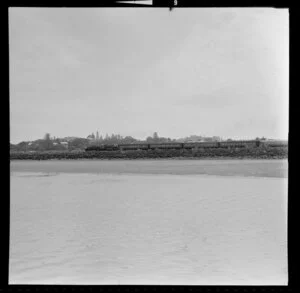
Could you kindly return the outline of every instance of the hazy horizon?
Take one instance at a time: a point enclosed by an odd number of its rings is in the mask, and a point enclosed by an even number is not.
[[[186,135],[182,137],[176,137],[164,136],[160,136],[158,133],[159,137],[161,137],[175,139],[181,139],[188,138],[192,136],[202,136],[203,138],[208,137],[218,137],[222,140],[232,139],[232,137],[221,137],[217,135],[212,136],[196,135],[197,134]],[[66,135],[60,137],[53,135],[49,134],[51,135],[51,139],[55,139],[72,138],[72,137],[77,138],[83,139],[83,138],[87,139],[87,136]],[[285,140],[287,141],[289,139],[285,139],[273,137],[265,137],[263,136],[259,138],[262,138],[276,140]],[[132,137],[135,139],[140,140],[138,141],[143,141],[147,139],[147,137],[141,137],[143,138],[136,137]],[[253,140],[257,138],[258,137],[247,137],[242,139]],[[41,139],[44,139],[44,136],[41,137],[36,139],[31,140],[27,140],[27,142],[33,141]],[[114,135],[119,135],[124,138],[126,137],[118,133],[114,133]],[[25,141],[19,141],[14,143],[12,142],[9,143],[16,144],[23,142]],[[99,134],[99,138],[101,135],[104,140],[105,136],[106,135],[101,134]],[[93,134],[92,133],[96,136],[96,132],[91,132],[89,135]],[[243,140],[240,138],[233,138],[237,140]],[[109,136],[110,138],[112,134],[108,134]],[[153,137],[153,135],[148,135],[151,137]]]
[[[289,59],[289,18],[288,9],[263,8],[196,8],[174,9],[170,12],[167,8],[9,8],[10,100],[10,143],[35,140],[43,137],[46,132],[57,137],[73,136],[86,138],[92,132],[104,135],[113,133],[143,139],[157,131],[159,136],[175,138],[197,135],[245,139],[260,137],[288,139]]]

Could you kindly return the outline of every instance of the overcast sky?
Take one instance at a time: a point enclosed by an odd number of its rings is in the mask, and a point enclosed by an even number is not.
[[[103,135],[112,133],[144,138],[157,131],[160,136],[176,138],[193,134],[237,138],[269,137],[287,139],[288,134],[289,46],[289,15],[287,9],[260,8],[213,8],[173,9],[171,13],[168,8],[9,8],[10,91],[11,143],[42,138],[47,131],[55,137],[73,136],[86,137],[97,130]]]

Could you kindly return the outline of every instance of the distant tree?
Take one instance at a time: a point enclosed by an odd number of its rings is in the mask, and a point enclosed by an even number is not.
[[[153,138],[153,143],[158,143],[159,141],[159,137],[157,132],[154,132],[153,135],[152,140]]]
[[[122,141],[122,143],[127,144],[129,144],[137,142],[138,141],[134,138],[130,136],[126,136]]]
[[[221,141],[221,138],[217,136],[214,136],[212,137],[213,141]]]
[[[52,138],[50,138],[50,133],[46,133],[44,136],[44,140],[48,141]]]
[[[40,149],[43,150],[50,150],[53,146],[53,142],[52,144],[50,133],[46,133],[44,137],[44,142],[41,142],[40,145]]]
[[[70,150],[79,149],[84,150],[89,144],[89,140],[87,139],[81,138],[77,138],[73,140],[69,143],[69,148]]]
[[[36,149],[42,151],[49,150],[53,149],[53,142],[51,140],[47,140],[46,139],[39,141],[37,144]]]
[[[15,145],[10,143],[10,148],[11,152],[13,150],[18,150],[18,147]]]
[[[59,144],[53,145],[53,150],[59,151],[60,150],[65,150],[66,149],[65,146],[61,145],[63,144],[57,143]]]
[[[93,133],[87,136],[89,137],[86,138],[90,138],[93,142],[96,138],[94,133]]]
[[[21,151],[26,151],[27,149],[27,143],[24,141],[20,142],[20,143],[16,145],[16,150]]]
[[[152,143],[154,141],[153,137],[148,136],[146,139],[147,144],[148,143]]]
[[[115,134],[112,134],[110,139],[110,143],[112,144],[116,144],[117,142],[117,140]]]

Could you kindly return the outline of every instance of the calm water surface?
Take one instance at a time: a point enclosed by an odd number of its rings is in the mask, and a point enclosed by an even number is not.
[[[162,161],[46,161],[42,162],[18,161],[11,162],[11,201],[10,284],[17,284],[210,284],[287,284],[287,161],[276,160],[270,161],[213,161],[166,160]]]

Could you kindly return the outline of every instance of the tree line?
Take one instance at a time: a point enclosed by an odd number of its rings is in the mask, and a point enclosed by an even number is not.
[[[131,136],[123,136],[119,134],[104,135],[106,136],[99,135],[99,133],[97,130],[96,135],[93,133],[87,136],[87,138],[72,137],[66,138],[61,138],[51,137],[50,133],[46,133],[43,138],[31,142],[27,142],[23,141],[15,145],[10,143],[10,151],[46,151],[51,150],[56,151],[66,150],[70,151],[75,150],[83,150],[87,147],[94,144],[96,145],[105,144],[121,144],[144,143],[165,143],[178,142],[201,141],[205,141],[210,142],[215,141],[219,141],[222,139],[217,136],[210,137],[193,135],[184,138],[172,139],[168,137],[160,137],[157,132],[154,132],[152,136],[148,136],[146,139],[142,140],[137,139]],[[226,140],[230,140],[230,138]]]

